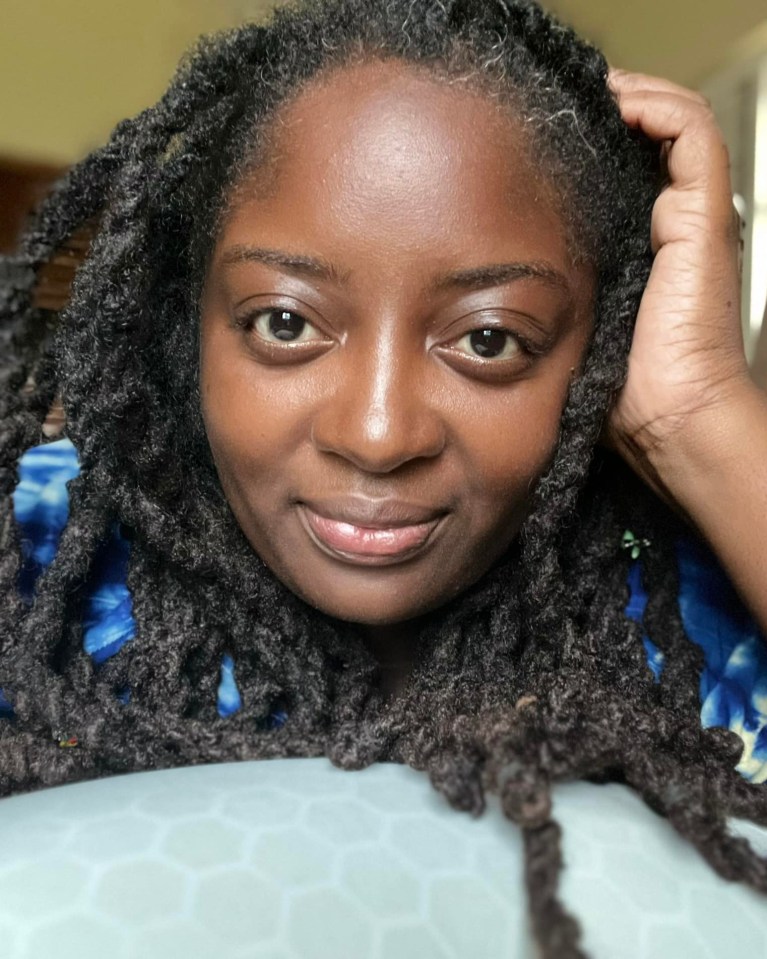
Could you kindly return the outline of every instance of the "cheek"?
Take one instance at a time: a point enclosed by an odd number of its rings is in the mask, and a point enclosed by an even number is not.
[[[566,400],[569,377],[532,380],[515,384],[512,389],[487,398],[464,422],[462,432],[466,463],[465,474],[469,483],[475,483],[474,495],[483,501],[485,508],[515,515],[525,508],[535,482],[549,465],[558,441],[562,409]]]
[[[253,522],[252,498],[279,468],[283,460],[287,439],[295,429],[294,419],[284,391],[274,388],[262,371],[256,372],[252,360],[241,351],[233,348],[230,339],[203,332],[201,351],[201,409],[208,441],[224,493],[241,526],[248,532]]]

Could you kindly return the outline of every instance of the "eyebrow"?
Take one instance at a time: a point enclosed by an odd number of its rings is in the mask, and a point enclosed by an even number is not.
[[[331,281],[341,286],[347,281],[347,276],[343,274],[332,265],[317,257],[293,253],[272,249],[242,245],[235,245],[227,250],[222,257],[222,263],[226,266],[248,262],[259,262],[279,267],[288,272],[302,276]]]
[[[569,292],[570,287],[565,275],[550,264],[543,261],[502,263],[452,271],[439,277],[435,284],[435,290],[441,291],[453,288],[472,289],[480,289],[504,284],[520,279],[535,278],[543,281],[548,285]]]
[[[501,285],[520,279],[532,278],[542,280],[550,286],[569,293],[570,287],[565,275],[545,261],[500,263],[451,271],[438,277],[433,286],[435,293],[456,288],[473,290]],[[222,256],[222,263],[226,266],[250,262],[258,262],[277,267],[294,274],[332,282],[342,286],[348,281],[348,273],[343,273],[331,264],[318,257],[266,248],[238,244],[228,249]]]

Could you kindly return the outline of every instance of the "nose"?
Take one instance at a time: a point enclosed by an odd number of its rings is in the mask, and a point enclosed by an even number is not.
[[[312,436],[315,447],[320,451],[341,456],[361,470],[372,473],[388,473],[409,462],[438,456],[445,446],[445,425],[436,405],[427,370],[428,360],[420,355],[417,348],[395,343],[395,336],[390,335],[359,349],[341,348],[347,355],[340,359],[334,370],[335,387],[313,419]]]

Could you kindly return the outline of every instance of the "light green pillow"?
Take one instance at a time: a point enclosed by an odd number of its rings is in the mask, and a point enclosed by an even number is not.
[[[502,817],[496,800],[479,820],[453,811],[424,776],[400,765],[378,765],[361,772],[341,772],[322,759],[295,759],[206,766],[124,776],[14,797],[0,802],[0,957],[7,959],[365,959],[533,959],[535,953],[528,930],[519,829]],[[767,898],[717,877],[692,848],[624,786],[577,783],[555,789],[555,814],[564,830],[563,899],[583,925],[586,950],[596,959],[767,959]],[[737,829],[767,854],[767,830],[738,824]]]

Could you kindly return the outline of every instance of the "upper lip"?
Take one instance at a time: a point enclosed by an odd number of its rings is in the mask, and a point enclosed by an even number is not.
[[[354,495],[350,496],[316,499],[301,499],[300,503],[324,518],[357,526],[374,529],[386,529],[418,525],[435,521],[445,515],[447,510],[391,498],[376,499]]]

